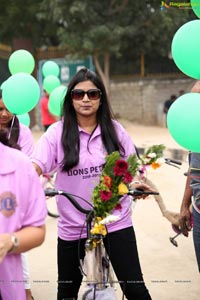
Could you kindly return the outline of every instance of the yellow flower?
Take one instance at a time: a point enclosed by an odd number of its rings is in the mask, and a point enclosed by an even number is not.
[[[128,193],[128,189],[126,185],[122,182],[121,182],[118,187],[118,193],[119,195],[123,195],[127,193]]]
[[[96,234],[100,234],[104,236],[108,233],[107,232],[105,225],[101,224],[100,225],[101,218],[98,217],[94,224],[94,225],[90,232],[95,235]]]

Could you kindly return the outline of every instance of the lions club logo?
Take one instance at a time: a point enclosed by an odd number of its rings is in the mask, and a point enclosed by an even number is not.
[[[0,211],[4,216],[9,217],[14,213],[17,205],[16,200],[16,198],[14,194],[10,192],[5,192],[1,194],[0,195]]]

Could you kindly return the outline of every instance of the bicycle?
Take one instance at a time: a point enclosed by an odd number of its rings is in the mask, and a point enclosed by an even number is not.
[[[103,243],[103,239],[105,235],[101,234],[95,234],[91,233],[92,224],[94,220],[94,210],[92,204],[89,202],[91,206],[91,209],[85,209],[76,201],[74,197],[79,197],[76,195],[70,194],[62,190],[48,189],[45,191],[45,195],[49,197],[53,197],[57,195],[61,195],[67,198],[74,206],[77,209],[81,212],[86,215],[85,221],[86,219],[87,236],[85,246],[85,253],[84,264],[80,263],[80,268],[82,272],[82,275],[86,277],[87,289],[82,296],[82,300],[117,300],[116,295],[114,284],[116,282],[114,279],[114,274],[109,258],[108,254],[105,249]],[[158,195],[158,192],[145,192],[141,190],[137,189],[134,190],[130,189],[127,194],[132,197],[144,194],[151,195]],[[91,251],[91,239],[96,245]],[[124,299],[124,294],[121,298]],[[87,200],[83,200],[87,202]]]

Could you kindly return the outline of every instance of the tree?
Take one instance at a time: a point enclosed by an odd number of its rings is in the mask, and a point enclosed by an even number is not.
[[[9,44],[17,37],[28,38],[33,44],[34,48],[43,46],[47,47],[52,45],[67,48],[70,53],[79,57],[83,57],[88,55],[92,55],[97,71],[104,82],[107,89],[109,91],[110,68],[110,57],[116,57],[124,56],[128,62],[130,57],[137,56],[168,56],[170,51],[171,43],[173,36],[178,28],[186,22],[196,18],[192,10],[181,10],[177,8],[172,8],[161,11],[160,7],[161,3],[157,0],[103,0],[99,1],[89,0],[25,0],[0,0],[0,9],[5,12],[0,17],[0,41]]]
[[[13,45],[14,39],[19,39],[21,38],[30,40],[34,49],[43,45],[58,45],[57,30],[54,25],[51,16],[50,12],[48,10],[48,18],[46,18],[47,14],[46,7],[42,7],[43,0],[25,0],[27,1],[21,0],[16,1],[12,0],[0,0],[0,12],[1,10],[0,19],[0,42],[6,44]]]
[[[190,16],[190,12],[176,9],[171,9],[164,12],[160,10],[160,5],[157,0],[148,1],[144,0],[103,0],[99,1],[89,0],[43,0],[43,6],[48,5],[48,9],[52,10],[52,16],[54,23],[58,28],[58,38],[61,46],[67,47],[71,53],[81,56],[88,55],[92,55],[97,71],[109,91],[110,65],[110,57],[114,56],[118,57],[125,54],[128,61],[129,57],[128,53],[133,52],[137,55],[143,55],[151,53],[168,56],[170,50],[170,46],[173,35],[178,28],[188,20],[193,17],[194,19],[194,14]]]

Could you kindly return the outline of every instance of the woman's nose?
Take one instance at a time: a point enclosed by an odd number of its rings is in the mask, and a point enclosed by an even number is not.
[[[2,115],[4,116],[8,115],[9,112],[5,109],[4,108],[1,112]]]
[[[90,98],[89,100],[88,96],[86,92],[83,98],[83,101],[90,101]]]

